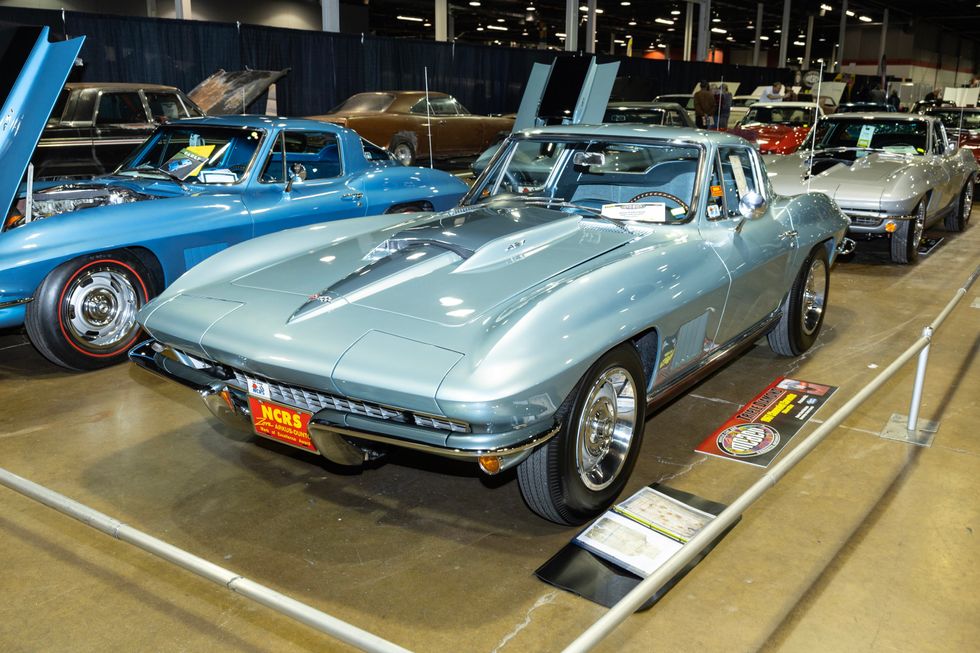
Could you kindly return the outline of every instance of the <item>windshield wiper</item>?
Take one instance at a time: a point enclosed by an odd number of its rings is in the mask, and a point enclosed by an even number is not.
[[[127,172],[131,172],[144,173],[148,172],[153,173],[158,173],[164,176],[178,184],[182,190],[187,191],[189,190],[183,179],[171,172],[164,169],[155,167],[149,164],[142,164],[139,166],[126,168],[119,171],[120,173]]]

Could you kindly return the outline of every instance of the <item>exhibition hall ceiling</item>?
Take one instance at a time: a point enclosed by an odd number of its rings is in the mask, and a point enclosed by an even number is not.
[[[562,47],[565,28],[565,0],[451,0],[449,4],[453,20],[453,33],[458,40],[533,46],[543,42],[551,47]],[[679,48],[683,42],[686,2],[656,2],[648,0],[597,0],[597,48],[608,53],[610,45],[623,50],[632,35],[634,50]],[[980,1],[936,0],[932,2],[860,0],[849,2],[847,25],[880,31],[885,8],[889,8],[889,25],[911,32],[928,23],[971,39],[980,38]],[[829,56],[838,35],[842,5],[841,1],[792,1],[788,55],[802,55],[808,17],[814,15],[813,57]],[[434,35],[433,0],[363,0],[369,8],[371,28],[379,33],[405,36]],[[755,37],[756,3],[731,0],[715,0],[712,4],[712,42],[729,47],[752,49]],[[762,47],[778,47],[781,36],[783,1],[770,0],[763,3]],[[584,23],[587,0],[579,0],[580,20]]]

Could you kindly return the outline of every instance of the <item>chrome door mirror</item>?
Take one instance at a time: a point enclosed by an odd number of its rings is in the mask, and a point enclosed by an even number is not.
[[[957,148],[957,142],[951,141],[947,143],[945,151],[946,155],[950,155],[956,152]]]
[[[755,191],[749,191],[744,194],[739,201],[738,210],[740,215],[746,219],[753,219],[758,218],[764,215],[768,207],[765,198],[759,193]]]
[[[285,191],[290,192],[294,184],[301,184],[307,179],[307,172],[305,166],[299,163],[292,163],[289,168],[289,178]]]

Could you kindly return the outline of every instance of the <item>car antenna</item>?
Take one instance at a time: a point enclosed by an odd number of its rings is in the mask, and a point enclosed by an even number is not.
[[[824,71],[824,62],[821,62],[817,85],[816,104],[814,111],[814,120],[810,131],[811,139],[811,153],[809,160],[807,179],[807,192],[810,193],[810,188],[812,175],[813,161],[815,154],[815,143],[817,135],[817,130],[820,114],[820,102],[822,83],[822,78]]]
[[[434,168],[433,158],[432,139],[431,110],[429,99],[427,68],[427,65],[424,69],[424,79],[426,103],[427,123],[428,139],[429,147],[430,169]]]

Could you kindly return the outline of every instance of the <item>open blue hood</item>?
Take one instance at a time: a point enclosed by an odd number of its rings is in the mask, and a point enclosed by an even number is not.
[[[49,42],[49,28],[22,27],[0,33],[0,98],[3,102],[0,117],[0,160],[3,164],[0,174],[0,223],[13,202],[24,174],[54,105],[82,46],[84,37],[57,42]]]

